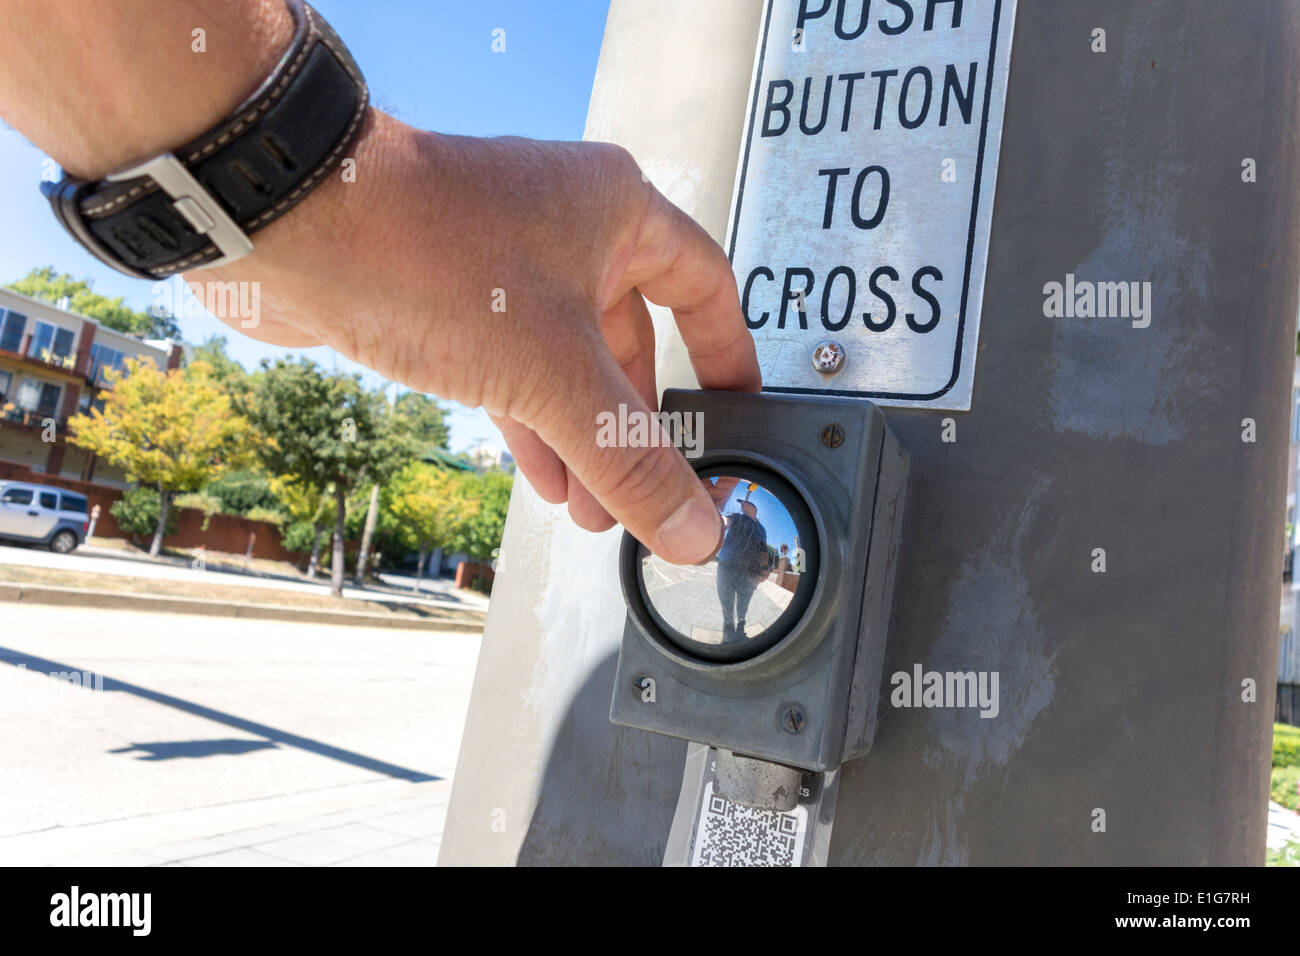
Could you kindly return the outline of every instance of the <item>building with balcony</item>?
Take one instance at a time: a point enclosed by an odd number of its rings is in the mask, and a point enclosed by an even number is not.
[[[113,487],[126,487],[125,474],[67,441],[67,419],[101,400],[100,392],[108,386],[104,373],[110,368],[123,369],[128,358],[146,359],[165,369],[179,367],[183,354],[183,343],[167,340],[146,341],[112,329],[57,306],[0,287],[0,461],[24,466],[39,474],[90,481]]]

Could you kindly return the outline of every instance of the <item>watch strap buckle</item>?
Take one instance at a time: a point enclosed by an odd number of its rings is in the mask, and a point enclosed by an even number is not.
[[[221,253],[220,258],[204,263],[204,267],[223,265],[247,255],[254,248],[251,240],[215,199],[172,153],[163,153],[144,162],[114,171],[104,178],[111,182],[121,182],[144,176],[151,178],[172,200],[172,207],[198,234],[206,236]]]

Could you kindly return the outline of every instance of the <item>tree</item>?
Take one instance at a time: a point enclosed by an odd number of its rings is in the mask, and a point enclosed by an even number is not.
[[[425,456],[437,449],[446,449],[449,439],[449,430],[445,420],[445,410],[433,399],[418,392],[408,391],[395,400],[390,411],[399,421],[420,454]],[[366,506],[365,518],[355,571],[355,583],[360,586],[364,584],[370,552],[378,524],[380,486],[372,482]]]
[[[180,331],[173,315],[164,309],[155,309],[148,312],[137,312],[126,305],[123,297],[110,298],[93,292],[91,280],[74,278],[70,273],[58,274],[52,265],[31,270],[25,277],[7,285],[12,291],[55,304],[66,296],[70,301],[69,309],[80,315],[94,319],[112,329],[145,338],[180,338]]]
[[[242,365],[227,352],[227,337],[223,335],[213,335],[205,339],[203,343],[191,348],[192,357],[191,361],[203,361],[210,365],[213,378],[230,392],[243,392],[248,388],[248,374]]]
[[[110,511],[120,528],[131,535],[145,535],[155,533],[159,517],[161,501],[158,492],[151,488],[138,486],[125,492],[121,498],[111,504]],[[175,512],[171,511],[164,532],[169,535],[173,534],[177,531]]]
[[[301,550],[299,525],[309,525],[311,530],[311,549],[307,573],[310,578],[315,576],[319,558],[320,535],[332,508],[333,500],[332,489],[319,489],[286,475],[271,479],[270,486],[277,500],[288,514],[292,522],[283,531],[283,542],[286,549],[295,552]]]
[[[455,550],[460,550],[479,561],[488,561],[501,544],[513,482],[512,477],[500,471],[491,471],[468,478],[468,497],[476,506],[459,528],[459,535],[452,545]]]
[[[392,515],[396,532],[403,544],[416,550],[418,555],[414,590],[418,591],[426,556],[432,549],[449,547],[465,536],[464,525],[476,515],[480,504],[469,496],[469,481],[464,474],[421,462],[413,462],[390,479],[383,492],[386,510]]]
[[[412,448],[396,417],[387,415],[383,395],[364,389],[357,376],[327,375],[313,362],[304,358],[297,361],[277,360],[273,365],[264,359],[247,396],[238,399],[242,412],[268,440],[257,450],[264,466],[270,473],[284,476],[313,489],[331,489],[336,504],[331,567],[332,594],[342,595],[347,497],[366,480],[381,481],[407,461]]]
[[[255,509],[279,510],[280,501],[272,485],[272,479],[255,468],[226,471],[208,483],[202,490],[220,500],[221,511],[225,513],[246,516]]]
[[[404,421],[407,431],[423,455],[435,448],[447,449],[449,440],[449,430],[446,420],[446,410],[435,400],[419,392],[407,391],[397,398],[394,407],[395,413]]]
[[[249,424],[233,411],[229,398],[212,379],[210,367],[201,362],[165,373],[149,362],[129,358],[125,375],[112,370],[106,373],[112,385],[102,409],[93,408],[89,415],[79,414],[69,420],[70,441],[122,468],[132,482],[156,489],[160,497],[159,513],[149,554],[159,554],[173,497],[179,492],[194,492],[228,467],[241,465],[248,455]]]

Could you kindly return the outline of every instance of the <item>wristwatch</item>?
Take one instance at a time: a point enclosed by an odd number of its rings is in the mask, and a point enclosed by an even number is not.
[[[254,248],[249,236],[289,211],[339,165],[360,132],[368,104],[367,86],[348,50],[322,17],[302,0],[286,0],[295,22],[294,39],[269,77],[229,117],[193,141],[177,149],[121,168],[94,182],[66,175],[60,181],[41,185],[59,221],[77,241],[104,263],[132,277],[155,279],[190,269],[219,265],[238,259]]]

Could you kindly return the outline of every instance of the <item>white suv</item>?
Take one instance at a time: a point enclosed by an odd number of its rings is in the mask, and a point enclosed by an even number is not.
[[[83,542],[89,525],[88,500],[85,495],[52,486],[12,481],[0,481],[0,537],[46,544],[51,550],[66,555]]]

